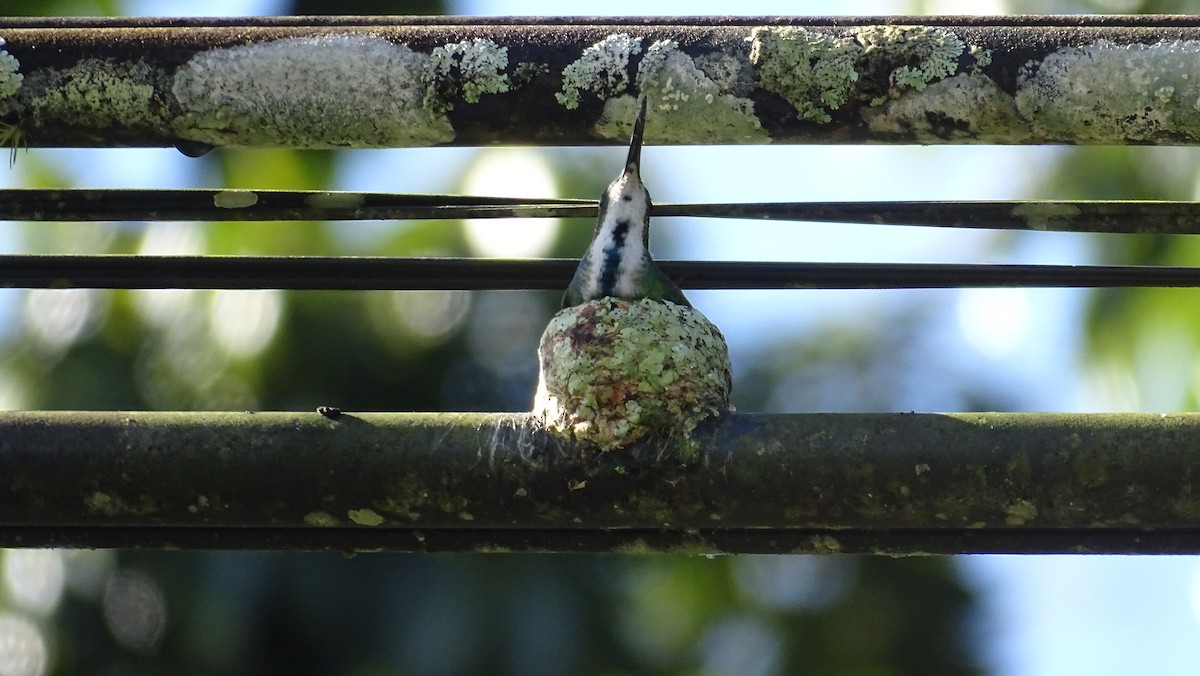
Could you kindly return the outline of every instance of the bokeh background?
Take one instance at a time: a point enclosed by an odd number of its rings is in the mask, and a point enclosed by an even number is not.
[[[0,675],[57,674],[740,674],[1061,674],[1193,673],[1200,662],[1200,560],[1187,557],[745,557],[456,555],[8,550],[0,553]],[[311,410],[320,403],[362,410],[525,410],[531,402],[537,337],[557,306],[558,293],[1,290],[0,295],[0,409]],[[954,410],[1195,411],[1200,397],[1200,291],[1168,289],[1104,290],[1007,290],[692,292],[692,302],[725,330],[732,348],[737,409],[757,412]],[[1200,150],[1188,148],[808,147],[649,148],[644,157],[647,182],[658,201],[771,201],[821,199],[1196,199]],[[0,168],[0,185],[11,187],[207,187],[455,192],[490,195],[595,197],[620,165],[622,150],[497,148],[317,152],[227,148],[193,160],[170,150],[19,150],[13,168]],[[579,256],[592,231],[587,221],[497,223],[487,222],[0,224],[0,253]],[[969,231],[659,218],[652,249],[659,258],[820,261],[1200,264],[1200,238]],[[361,13],[553,14],[565,11],[561,1],[213,0],[200,5],[148,0],[0,0],[0,15],[177,15]],[[923,14],[1053,12],[1200,12],[1196,0],[1059,2],[669,2],[612,0],[566,6],[574,14]]]

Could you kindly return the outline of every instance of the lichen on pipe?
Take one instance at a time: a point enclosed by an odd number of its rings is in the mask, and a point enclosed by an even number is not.
[[[993,143],[1200,144],[1200,80],[1192,76],[1200,56],[1200,26],[1109,17],[773,18],[733,17],[689,23],[633,17],[601,23],[556,20],[484,21],[373,18],[369,21],[317,17],[286,20],[134,21],[120,19],[62,23],[6,20],[0,27],[0,139],[35,146],[176,146],[191,156],[217,146],[281,146],[308,148],[515,144],[561,145],[623,142],[637,96],[652,102],[645,136],[650,144],[759,143]]]
[[[1030,551],[1138,551],[1152,551],[1159,535],[1171,537],[1170,551],[1200,551],[1200,457],[1195,452],[1200,414],[868,414],[728,415],[703,423],[688,440],[654,438],[608,453],[546,433],[526,414],[188,413],[11,412],[0,415],[0,546],[63,543],[52,535],[73,532],[73,546],[105,546],[112,533],[146,533],[143,545],[172,542],[204,547],[204,532],[229,546],[282,546],[417,549],[431,532],[459,546],[528,542],[539,548],[636,548],[636,542],[688,544],[690,551],[862,551],[883,542],[890,552],[1019,551],[1025,537]]]

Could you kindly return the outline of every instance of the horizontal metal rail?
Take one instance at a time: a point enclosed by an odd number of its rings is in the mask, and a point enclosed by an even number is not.
[[[488,290],[521,289],[558,290],[565,288],[579,262],[574,259],[507,260],[463,258],[302,257],[86,255],[4,255],[0,257],[0,287],[65,289],[70,288],[158,289],[178,288],[336,290]],[[1007,287],[1200,287],[1200,268],[1157,266],[1081,266],[944,264],[801,263],[659,261],[658,267],[685,289],[873,289]]]
[[[635,97],[646,96],[652,103],[646,134],[650,144],[759,143],[991,143],[1197,144],[1200,140],[1200,83],[1193,77],[1200,27],[1193,17],[826,17],[557,18],[312,17],[213,19],[0,19],[0,136],[15,146],[175,146],[193,156],[223,145],[334,148],[514,144],[559,145],[626,143]]]
[[[193,189],[0,189],[0,220],[53,221],[158,221],[164,220],[243,221],[339,220],[597,217],[598,208],[595,200],[552,198],[513,198],[455,195],[384,193],[374,192]],[[1200,203],[1190,201],[1116,200],[1001,200],[997,201],[894,201],[653,204],[650,214],[660,217],[700,217],[1023,230],[1116,233],[1200,234]]]
[[[654,440],[604,454],[550,434],[524,414],[325,413],[125,413],[27,412],[0,415],[0,546],[284,548],[362,550],[466,550],[888,553],[1043,552],[1200,553],[1200,415],[1089,415],[1004,413],[727,415],[699,427],[692,439]]]

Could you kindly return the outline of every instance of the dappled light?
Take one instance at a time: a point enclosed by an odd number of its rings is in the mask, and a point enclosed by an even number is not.
[[[60,352],[76,342],[89,336],[97,327],[109,296],[109,292],[95,289],[34,289],[27,292],[24,311],[26,324],[38,349],[51,354]]]
[[[3,552],[3,576],[7,593],[14,606],[35,616],[43,617],[52,613],[57,607],[63,591],[66,577],[62,553],[57,550],[32,549],[28,550],[7,550]]]
[[[0,674],[7,676],[42,676],[45,672],[48,660],[46,640],[40,628],[33,622],[19,615],[0,611]]]
[[[65,583],[71,593],[81,598],[96,601],[103,592],[105,585],[116,565],[117,553],[113,550],[58,550],[65,567]]]
[[[135,653],[150,654],[156,650],[166,630],[167,620],[166,601],[159,586],[151,577],[135,572],[122,572],[109,579],[105,588],[102,602],[104,615],[109,629],[118,643]]]
[[[29,408],[29,400],[26,386],[22,377],[12,369],[0,363],[0,410],[20,410]]]
[[[270,343],[279,325],[284,303],[282,291],[271,289],[240,291],[214,290],[209,308],[209,328],[217,344],[232,357],[244,359],[256,356]]]
[[[783,661],[782,646],[785,641],[780,629],[763,617],[746,615],[728,615],[708,628],[698,646],[704,671],[713,674],[737,674],[741,676],[772,676],[783,672]]]
[[[793,556],[751,555],[737,558],[732,565],[733,576],[740,593],[760,606],[781,611],[794,610],[820,610],[839,603],[854,583],[857,569],[854,559],[837,559],[826,557],[801,555]]]
[[[549,318],[544,303],[532,294],[517,292],[483,292],[478,295],[478,310],[471,315],[466,325],[468,346],[471,354],[482,366],[495,374],[506,375],[518,370],[536,369],[536,356],[537,344],[544,327],[543,323],[534,319],[541,317]]]
[[[963,289],[958,292],[957,313],[959,328],[969,346],[986,357],[997,358],[1008,356],[1018,349],[1022,341],[1028,339],[1031,317],[1029,291],[1025,289]]]
[[[463,189],[466,194],[500,197],[523,197],[536,198],[557,196],[555,176],[543,156],[537,152],[524,149],[505,148],[484,150],[464,179]],[[557,237],[560,219],[472,219],[464,222],[468,244],[476,255],[488,257],[526,258],[546,255]]]
[[[458,330],[466,318],[471,307],[471,294],[464,291],[447,290],[449,291],[430,291],[390,292],[391,305],[395,318],[404,331],[420,341],[431,343],[438,343],[445,340]]]
[[[201,309],[206,292],[195,289],[138,289],[127,292],[131,298],[133,307],[139,319],[150,325],[161,329],[169,327],[176,322],[187,321],[187,314],[198,313]]]

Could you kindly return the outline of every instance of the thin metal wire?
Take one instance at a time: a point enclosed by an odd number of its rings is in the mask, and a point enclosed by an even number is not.
[[[549,199],[365,192],[243,190],[51,189],[0,189],[0,220],[51,221],[157,221],[161,220],[238,221],[340,220],[595,217],[598,209],[595,200],[553,198]],[[1200,203],[1188,201],[1071,200],[1067,201],[1002,200],[998,201],[901,201],[656,204],[651,211],[655,217],[700,217],[946,227],[1121,233],[1200,234]]]
[[[576,259],[508,260],[457,258],[394,258],[205,256],[201,257],[12,255],[0,257],[0,286],[24,288],[98,288],[161,289],[165,288],[343,290],[407,290],[564,289],[577,263]],[[659,266],[682,287],[693,289],[871,289],[1004,287],[1200,287],[1200,268],[1144,266],[1084,266],[929,264],[784,263],[662,261]]]

